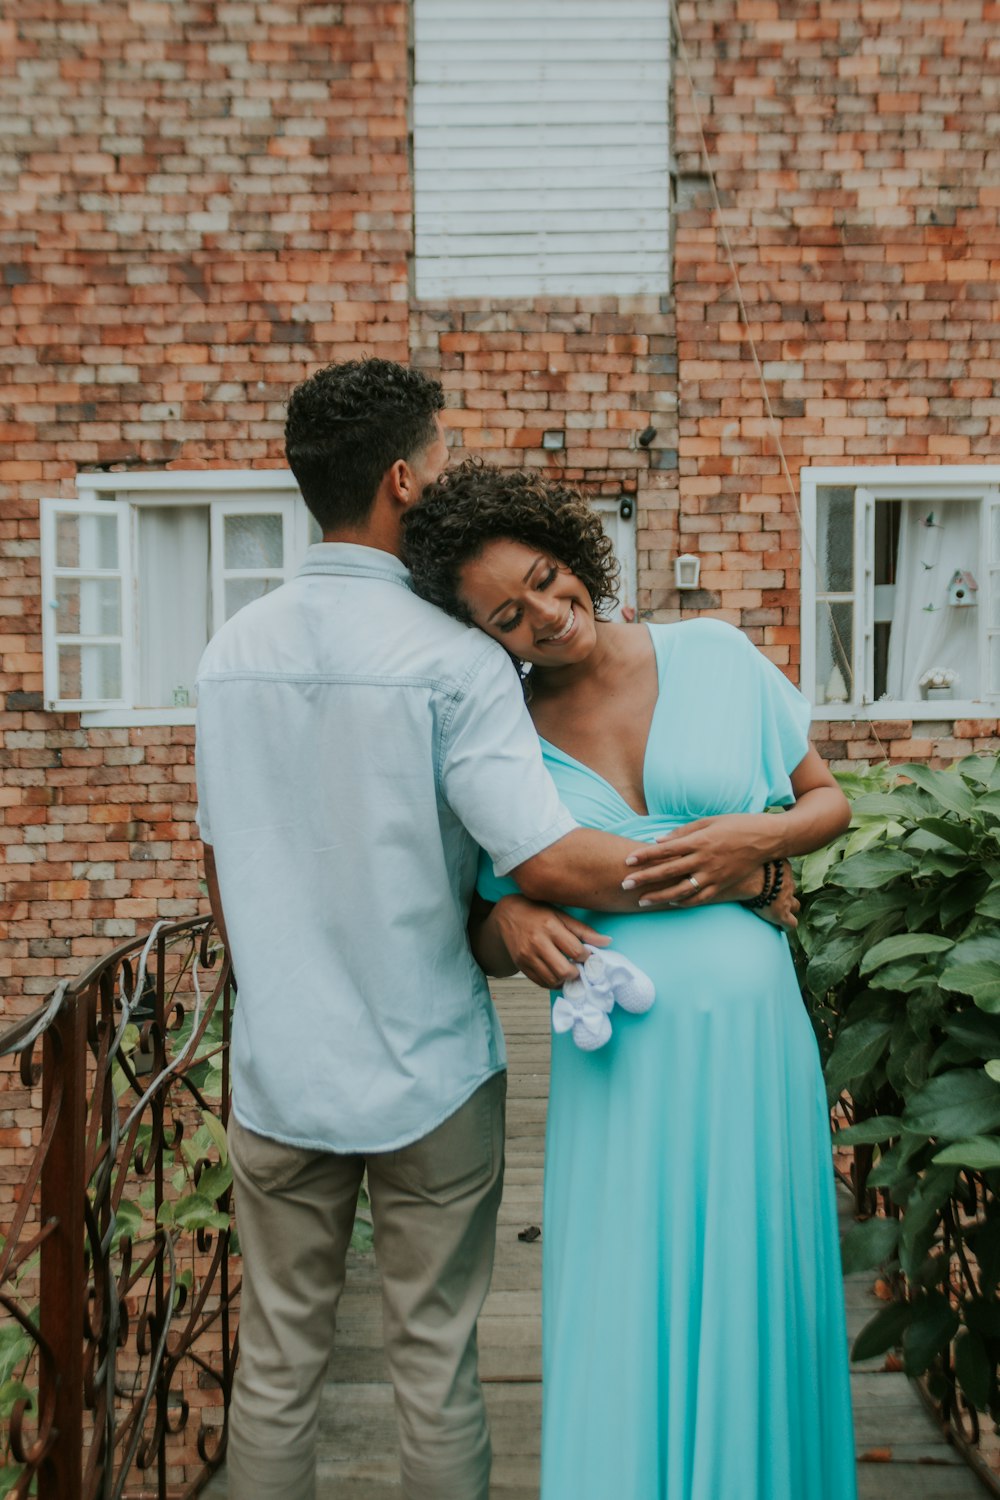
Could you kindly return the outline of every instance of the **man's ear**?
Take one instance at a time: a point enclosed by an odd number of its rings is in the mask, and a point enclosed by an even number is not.
[[[420,488],[414,471],[405,460],[399,459],[391,467],[388,472],[390,494],[396,502],[407,508],[413,505],[420,498]]]

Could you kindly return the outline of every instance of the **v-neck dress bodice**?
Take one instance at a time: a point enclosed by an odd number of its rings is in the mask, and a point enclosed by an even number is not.
[[[855,1478],[842,1288],[825,1093],[817,1050],[784,935],[739,903],[621,915],[578,912],[653,977],[658,999],[644,1017],[613,1010],[611,1042],[594,1054],[577,1050],[568,1034],[553,1037],[546,1153],[544,1227],[542,1500],[854,1500]],[[543,738],[543,755],[565,804],[580,824],[644,841],[705,815],[759,811],[793,802],[790,775],[807,750],[809,711],[804,699],[740,632],[718,621],[698,620],[651,628],[660,685],[643,764],[647,815],[636,813],[607,779]],[[514,887],[481,867],[480,892],[492,901]]]

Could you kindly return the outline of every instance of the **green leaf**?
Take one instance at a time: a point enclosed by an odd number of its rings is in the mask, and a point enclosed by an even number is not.
[[[870,978],[869,983],[873,989],[890,991],[906,995],[922,981],[933,980],[934,976],[920,955],[912,958],[886,964]]]
[[[937,1234],[941,1211],[952,1193],[958,1171],[953,1165],[933,1166],[924,1173],[906,1199],[900,1241],[900,1261],[904,1273],[911,1278],[916,1274]]]
[[[866,943],[863,936],[840,934],[825,942],[810,960],[806,974],[806,982],[813,993],[822,994],[840,983],[858,963],[865,951]]]
[[[946,817],[925,817],[920,820],[920,827],[930,832],[940,839],[958,848],[964,853],[969,853],[976,840],[975,830],[967,824],[954,821]]]
[[[220,1162],[224,1165],[228,1162],[228,1142],[225,1128],[217,1117],[209,1111],[203,1110],[201,1116],[205,1128],[218,1150]]]
[[[939,981],[945,989],[971,995],[978,1006],[991,1013],[1000,1012],[1000,937],[981,934],[957,942],[945,961]]]
[[[841,1243],[843,1271],[846,1275],[880,1266],[894,1255],[899,1238],[900,1226],[898,1220],[891,1218],[873,1218],[864,1222],[853,1225],[844,1236]]]
[[[139,1205],[132,1201],[123,1199],[118,1206],[115,1225],[112,1240],[112,1249],[118,1249],[123,1238],[134,1238],[143,1223],[143,1212]]]
[[[954,947],[954,940],[931,933],[904,933],[885,938],[870,949],[860,965],[860,972],[863,976],[888,963],[912,956],[944,952]]]
[[[853,800],[851,806],[853,814],[867,817],[880,815],[892,819],[905,817],[915,821],[925,816],[929,809],[927,801],[913,785],[899,784],[890,791],[867,793]]]
[[[25,1362],[34,1350],[34,1342],[17,1321],[0,1325],[0,1384],[5,1383],[13,1374],[15,1370]]]
[[[852,828],[847,837],[842,851],[844,860],[882,842],[889,842],[900,837],[905,831],[905,825],[895,818],[862,818],[858,824]]]
[[[835,1145],[881,1144],[900,1135],[902,1130],[902,1122],[899,1118],[891,1116],[880,1116],[871,1118],[837,1131],[834,1137]]]
[[[996,1018],[970,1007],[968,1011],[945,1018],[942,1024],[947,1035],[960,1042],[981,1058],[1000,1059],[1000,1018]],[[1000,1083],[1000,1071],[994,1076]]]
[[[927,792],[942,806],[949,810],[963,815],[971,813],[976,805],[976,797],[963,780],[953,771],[934,770],[920,763],[906,763],[895,767],[898,774],[905,777]]]
[[[988,1134],[1000,1126],[1000,1087],[980,1069],[956,1069],[931,1080],[912,1097],[904,1111],[903,1120],[906,1129],[927,1136],[933,1136],[948,1140],[960,1140],[972,1135]]]
[[[865,1325],[855,1341],[851,1354],[852,1360],[859,1362],[873,1358],[898,1345],[910,1323],[913,1315],[913,1305],[907,1302],[895,1302],[885,1306]]]
[[[229,1215],[217,1210],[213,1202],[199,1193],[193,1193],[179,1200],[174,1206],[173,1221],[178,1227],[188,1230],[209,1229],[224,1229],[229,1227]]]
[[[7,1380],[0,1387],[0,1419],[9,1421],[17,1401],[26,1400],[30,1406],[35,1406],[35,1395],[21,1380]]]
[[[224,1164],[220,1163],[203,1171],[198,1181],[197,1190],[200,1195],[215,1203],[229,1188],[232,1184],[233,1178],[232,1169],[228,1163]]]
[[[812,892],[822,887],[829,871],[839,858],[839,851],[834,843],[807,855],[801,860],[798,871],[798,884],[801,892]]]
[[[976,906],[977,914],[987,919],[1000,921],[1000,885],[994,884],[978,902]]]
[[[892,1022],[870,1019],[844,1026],[838,1035],[834,1049],[826,1065],[826,1079],[828,1087],[835,1092],[847,1087],[852,1081],[866,1074],[884,1053],[893,1029]]]
[[[933,1157],[935,1164],[953,1164],[970,1168],[975,1171],[982,1171],[1000,1168],[1000,1137],[979,1135],[950,1145]]]
[[[955,1372],[960,1386],[973,1405],[982,1412],[988,1405],[993,1372],[993,1363],[981,1339],[968,1330],[962,1330],[956,1341],[954,1351]]]
[[[943,927],[947,928],[977,907],[989,885],[989,878],[981,871],[951,883],[943,892],[940,905],[940,920]]]
[[[23,1472],[23,1464],[12,1463],[0,1468],[0,1500],[9,1495],[19,1482]]]
[[[879,848],[863,852],[843,861],[830,875],[831,883],[853,890],[870,890],[898,876],[915,873],[918,867],[913,857],[897,849]]]
[[[907,890],[896,887],[883,891],[868,892],[852,901],[838,914],[837,926],[850,931],[863,931],[869,929],[876,918],[905,912],[911,896]]]
[[[908,1375],[916,1376],[925,1372],[936,1355],[948,1347],[959,1327],[959,1318],[946,1297],[939,1293],[930,1293],[913,1304],[913,1316],[903,1336],[904,1367]]]

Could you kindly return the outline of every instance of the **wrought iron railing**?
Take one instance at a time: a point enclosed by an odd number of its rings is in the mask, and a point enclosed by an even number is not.
[[[149,938],[120,946],[74,982],[61,984],[42,1008],[0,1035],[4,1089],[29,1091],[36,1124],[0,1257],[0,1408],[7,1419],[0,1494],[44,1500],[128,1500],[128,1496],[195,1496],[224,1455],[235,1349],[230,1183],[225,1133],[229,1095],[229,1040],[233,993],[228,961],[208,918],[157,924]]]

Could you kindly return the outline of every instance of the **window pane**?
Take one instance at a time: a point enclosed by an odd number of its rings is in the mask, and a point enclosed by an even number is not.
[[[91,700],[119,699],[122,693],[121,648],[117,645],[81,645],[62,645],[58,649],[58,681],[60,698]]]
[[[249,515],[228,515],[224,517],[224,568],[231,569],[283,568],[283,527],[281,514],[253,514]]]
[[[138,675],[136,704],[142,707],[168,707],[194,704],[197,667],[209,637],[210,601],[209,560],[209,509],[204,505],[155,507],[143,506],[138,509]]]
[[[1000,637],[994,636],[989,639],[990,665],[990,671],[988,691],[991,695],[1000,695]]]
[[[990,527],[991,545],[991,561],[995,564],[1000,564],[1000,505],[994,504],[991,507]]]
[[[818,493],[817,559],[819,576],[818,587],[821,592],[851,593],[854,586],[853,538],[854,534],[854,491],[852,487],[820,487]]]
[[[244,606],[281,586],[283,580],[279,578],[263,578],[259,579],[242,578],[227,580],[225,586],[225,617],[229,619]]]
[[[817,605],[817,630],[816,697],[817,703],[854,702],[852,665],[853,655],[853,607],[849,604]]]
[[[56,520],[56,563],[58,567],[89,569],[113,569],[118,567],[118,514],[110,513],[106,516],[60,513]]]
[[[989,589],[989,624],[995,628],[1000,628],[1000,572],[994,571],[988,575]]]
[[[58,578],[56,582],[57,613],[55,626],[60,634],[74,634],[88,636],[119,635],[121,627],[120,584],[118,579]]]

